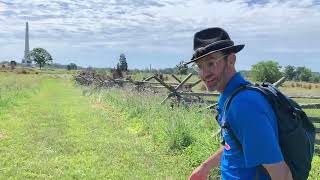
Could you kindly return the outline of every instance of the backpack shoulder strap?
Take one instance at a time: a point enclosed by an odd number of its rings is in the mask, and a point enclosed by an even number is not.
[[[252,90],[257,91],[261,93],[266,97],[268,98],[268,95],[266,91],[257,84],[253,85],[254,84],[245,84],[247,85],[242,85],[231,93],[231,94],[226,100],[224,104],[223,111],[222,111],[224,116],[226,112],[231,103],[232,99],[239,93],[244,90]],[[228,122],[224,122],[221,126],[222,129],[227,129],[231,137],[236,144],[239,149],[242,149],[242,146],[239,140],[234,133],[231,128],[229,123]]]
[[[269,96],[265,89],[261,88],[260,85],[256,84],[252,85],[254,84],[246,84],[248,85],[243,85],[238,88],[231,93],[231,94],[226,100],[224,104],[224,107],[223,112],[227,112],[226,111],[231,103],[232,99],[240,92],[244,90],[252,90],[260,92],[264,96],[269,100]],[[274,94],[277,92],[273,92]]]

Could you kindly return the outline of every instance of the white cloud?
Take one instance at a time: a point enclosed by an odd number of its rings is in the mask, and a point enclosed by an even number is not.
[[[225,28],[237,43],[246,43],[246,53],[256,57],[264,53],[285,53],[289,54],[300,53],[309,53],[313,55],[320,55],[316,48],[320,39],[320,2],[309,0],[273,0],[256,2],[247,0],[221,0],[217,1],[205,0],[151,0],[147,1],[141,0],[62,0],[54,0],[50,1],[44,0],[1,0],[0,5],[0,47],[4,48],[9,41],[11,45],[23,42],[25,21],[29,21],[30,27],[30,41],[51,43],[51,47],[64,45],[81,48],[81,50],[100,48],[115,51],[125,49],[129,51],[151,51],[167,57],[171,54],[177,60],[179,55],[188,58],[191,54],[193,33],[203,28],[215,26],[220,26]],[[62,57],[67,55],[57,52]]]

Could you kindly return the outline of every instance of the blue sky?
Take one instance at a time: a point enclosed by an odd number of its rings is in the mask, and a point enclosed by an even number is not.
[[[24,40],[25,22],[29,21],[30,37],[30,48],[43,47],[53,56],[54,62],[66,64],[72,62],[84,66],[107,67],[115,67],[120,53],[125,53],[129,67],[144,69],[151,65],[155,68],[173,67],[180,61],[189,59],[193,52],[193,33],[204,28],[219,26],[227,30],[236,44],[246,44],[245,48],[237,54],[237,70],[250,69],[253,64],[263,60],[276,60],[283,66],[290,64],[296,66],[304,66],[320,73],[320,0],[260,0],[159,0],[85,0],[0,0],[0,61],[13,59],[19,61],[24,57]]]

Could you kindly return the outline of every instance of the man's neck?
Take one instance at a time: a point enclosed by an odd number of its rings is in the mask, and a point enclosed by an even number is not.
[[[233,71],[231,72],[227,74],[226,74],[224,83],[222,87],[223,88],[216,90],[220,93],[223,93],[226,87],[231,79],[236,73],[236,71]]]

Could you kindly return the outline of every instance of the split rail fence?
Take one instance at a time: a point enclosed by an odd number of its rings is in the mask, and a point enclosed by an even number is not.
[[[113,87],[123,87],[128,84],[133,85],[135,89],[139,91],[143,91],[147,89],[167,89],[167,95],[161,102],[161,104],[165,103],[169,99],[174,100],[175,102],[187,104],[193,104],[193,103],[206,105],[206,109],[214,109],[217,104],[215,101],[205,99],[205,97],[216,97],[220,95],[217,93],[205,93],[193,92],[192,88],[201,82],[201,79],[195,82],[189,83],[186,82],[192,77],[192,74],[187,75],[182,81],[172,73],[172,77],[178,82],[166,82],[161,79],[156,75],[152,76],[140,81],[135,81],[131,79],[114,79],[109,76],[104,77],[97,74],[89,73],[82,73],[73,77],[80,85],[90,85],[95,84],[95,85],[108,88]],[[320,117],[309,117],[311,121],[315,124],[317,136],[316,140],[316,144],[320,145]],[[307,104],[299,104],[304,109],[316,109],[320,111],[320,103],[311,103]],[[287,97],[298,99],[320,99],[320,96],[289,96]],[[285,77],[283,77],[273,84],[277,87],[281,85],[285,81]],[[156,81],[150,81],[154,79]]]

